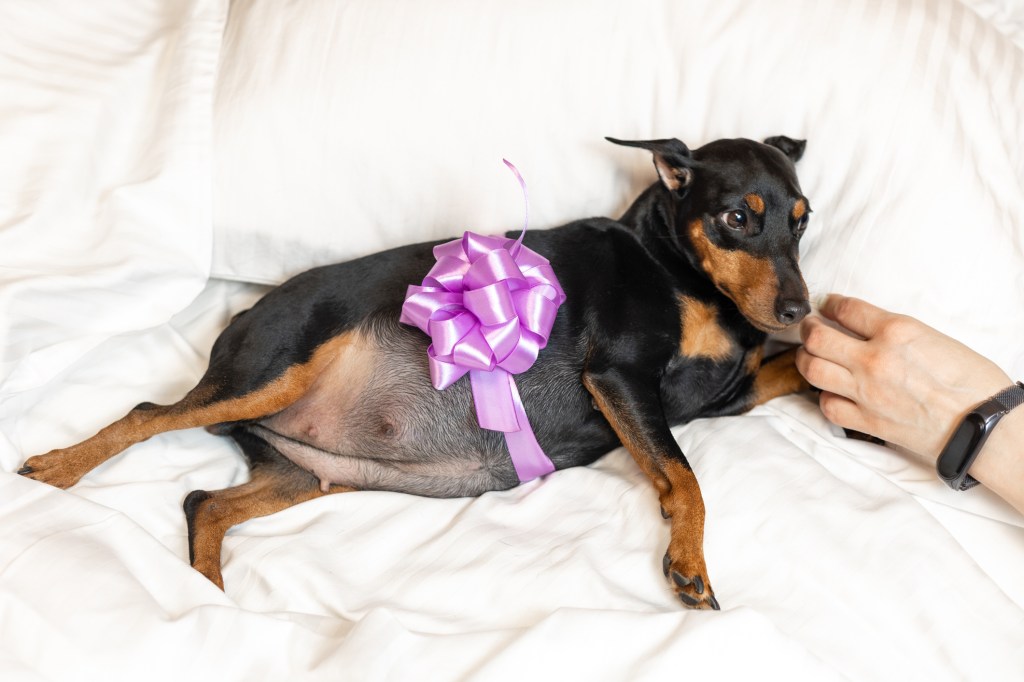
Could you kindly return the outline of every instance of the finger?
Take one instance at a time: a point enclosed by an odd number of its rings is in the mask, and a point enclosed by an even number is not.
[[[819,406],[826,419],[832,423],[844,428],[874,435],[863,413],[855,402],[843,396],[828,392],[822,392],[819,397]]]
[[[844,296],[837,294],[830,294],[826,299],[820,310],[821,314],[864,338],[869,339],[875,336],[885,321],[895,315],[858,298]]]
[[[835,363],[809,353],[805,348],[799,348],[796,353],[795,362],[797,369],[811,385],[824,391],[835,393],[848,397],[852,397],[855,386],[854,378],[850,371],[844,367]]]
[[[800,327],[801,340],[805,349],[812,355],[839,364],[846,368],[852,367],[855,363],[858,349],[863,342],[852,337],[847,333],[837,330],[824,320],[814,315],[803,320]]]

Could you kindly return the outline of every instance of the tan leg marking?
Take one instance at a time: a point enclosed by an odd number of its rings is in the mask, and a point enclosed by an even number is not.
[[[279,412],[300,398],[317,377],[346,347],[362,340],[354,332],[337,336],[318,347],[307,364],[292,366],[279,377],[265,386],[246,395],[217,402],[208,402],[216,387],[201,383],[177,404],[146,409],[134,409],[123,418],[104,428],[94,436],[76,445],[29,458],[25,463],[27,477],[65,489],[75,484],[89,471],[130,446],[167,431],[259,418]]]
[[[796,347],[771,358],[762,364],[755,377],[752,396],[751,407],[762,404],[773,398],[807,390],[811,387],[795,367]]]
[[[652,453],[653,449],[638,423],[622,416],[625,411],[623,406],[616,404],[614,399],[604,394],[589,375],[584,372],[583,383],[594,399],[598,407],[609,423],[624,446],[651,481],[660,494],[668,491],[670,484]]]
[[[764,354],[764,346],[759,346],[747,351],[745,359],[745,367],[748,375],[755,375],[761,366]]]
[[[670,541],[663,568],[679,598],[688,606],[703,609],[717,608],[717,603],[707,577],[708,573],[703,552],[703,544],[705,520],[705,507],[699,485],[693,471],[675,460],[668,460],[663,467],[670,482],[670,490],[661,496],[662,507],[671,521]]]
[[[300,503],[328,494],[350,492],[354,489],[343,486],[332,485],[327,493],[322,492],[314,479],[310,478],[308,485],[299,486],[275,473],[265,473],[257,467],[250,482],[231,488],[211,492],[197,491],[186,498],[186,514],[188,521],[191,565],[223,590],[224,586],[221,570],[221,550],[224,538],[228,529],[249,519],[269,515]]]

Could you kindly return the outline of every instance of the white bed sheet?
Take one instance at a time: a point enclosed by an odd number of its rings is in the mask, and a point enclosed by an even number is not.
[[[687,612],[677,604],[659,569],[669,533],[650,485],[621,448],[590,467],[563,471],[516,489],[472,499],[434,500],[389,493],[363,492],[322,498],[233,528],[224,543],[225,594],[188,566],[182,499],[191,489],[214,489],[243,481],[244,460],[229,442],[198,429],[159,436],[102,465],[67,493],[10,474],[24,455],[76,441],[143,400],[173,400],[203,372],[207,347],[232,313],[249,305],[261,288],[213,280],[193,305],[159,328],[112,338],[66,369],[55,383],[24,396],[35,406],[28,414],[0,417],[0,429],[18,436],[0,451],[0,520],[5,530],[0,552],[0,669],[27,679],[181,679],[184,675],[226,679],[482,679],[538,678],[649,679],[686,672],[716,679],[1013,680],[1024,668],[1024,530],[1021,517],[981,489],[962,497],[944,489],[927,470],[873,446],[835,437],[807,398],[783,398],[740,418],[701,420],[675,431],[701,482],[708,509],[706,555],[722,613]]]
[[[709,679],[1020,680],[1024,665],[1024,519],[982,489],[960,496],[945,489],[928,469],[874,446],[835,437],[807,397],[781,398],[741,418],[702,420],[675,431],[701,482],[708,509],[706,550],[710,573],[723,612],[688,612],[676,604],[659,568],[669,533],[649,484],[622,449],[588,467],[562,472],[507,492],[443,501],[372,491],[322,498],[234,528],[224,543],[225,594],[188,566],[182,500],[189,491],[235,485],[247,477],[243,458],[228,441],[196,430],[160,435],[101,466],[69,492],[56,490],[13,474],[27,456],[79,441],[141,401],[173,401],[201,376],[212,340],[234,312],[252,304],[261,288],[205,279],[210,266],[210,114],[215,67],[228,4],[222,0],[94,1],[85,9],[56,1],[0,5],[0,25],[18,39],[0,48],[0,144],[0,383],[0,680],[269,679],[657,679],[684,674]],[[974,6],[1021,45],[1019,3],[972,1]],[[57,45],[24,40],[34,35],[59,35]]]

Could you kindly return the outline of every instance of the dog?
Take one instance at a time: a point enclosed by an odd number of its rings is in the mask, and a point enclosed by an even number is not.
[[[772,398],[809,388],[793,365],[793,350],[765,359],[766,336],[797,323],[810,311],[807,289],[798,265],[798,245],[812,211],[794,172],[806,142],[778,135],[762,142],[723,138],[692,151],[678,139],[610,142],[650,151],[659,177],[618,220],[592,218],[525,234],[525,245],[549,260],[566,296],[535,365],[516,379],[538,443],[557,469],[590,464],[613,448],[624,445],[653,484],[672,530],[662,569],[681,603],[690,608],[719,609],[703,556],[705,508],[697,479],[669,428],[696,418],[738,414]],[[191,565],[222,589],[220,546],[229,527],[322,495],[360,490],[385,490],[440,497],[474,496],[520,483],[501,434],[477,426],[469,381],[461,380],[439,392],[428,377],[427,336],[399,320],[407,285],[420,282],[433,264],[433,243],[422,243],[307,271],[285,282],[232,320],[214,343],[207,372],[183,399],[169,406],[144,403],[82,443],[29,458],[18,474],[62,488],[73,486],[88,471],[128,447],[165,431],[202,426],[235,439],[251,465],[250,481],[221,491],[192,491],[184,501]]]

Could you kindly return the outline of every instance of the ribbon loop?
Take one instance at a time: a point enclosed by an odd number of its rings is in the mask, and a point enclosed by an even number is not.
[[[486,236],[467,231],[461,238],[433,247],[436,262],[420,285],[409,285],[399,322],[416,326],[431,337],[428,356],[432,386],[442,391],[469,372],[480,427],[503,432],[521,483],[553,471],[555,466],[542,451],[529,424],[513,375],[527,371],[546,345],[559,308],[566,298],[546,258],[523,245],[528,219],[528,201],[525,184],[515,167],[505,160],[522,187],[527,212],[523,230],[516,241],[502,236]]]

